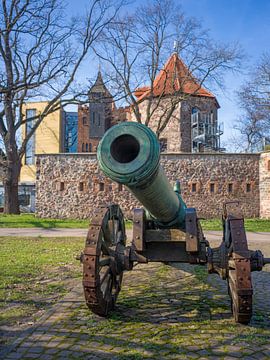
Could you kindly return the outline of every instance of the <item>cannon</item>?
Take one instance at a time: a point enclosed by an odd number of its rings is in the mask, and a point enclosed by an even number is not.
[[[124,271],[131,271],[135,263],[161,262],[168,263],[178,262],[194,264],[207,265],[209,273],[218,273],[222,279],[227,280],[232,312],[236,322],[248,324],[252,315],[252,296],[253,292],[251,276],[251,271],[260,271],[266,263],[270,263],[270,259],[265,258],[260,250],[254,251],[249,250],[245,232],[243,216],[239,212],[238,202],[225,203],[222,220],[223,224],[223,235],[220,246],[212,249],[203,233],[195,208],[188,208],[182,198],[179,180],[172,187],[160,164],[160,147],[156,136],[151,129],[141,124],[133,122],[124,122],[109,129],[105,134],[98,147],[97,154],[99,166],[105,175],[115,182],[125,185],[130,192],[139,200],[143,207],[134,210],[133,219],[133,235],[131,245],[127,246],[126,241],[125,223],[123,214],[118,204],[110,204],[97,208],[91,221],[86,240],[85,248],[81,256],[81,260],[83,264],[83,286],[86,303],[91,311],[101,316],[106,316],[114,307],[120,290]]]

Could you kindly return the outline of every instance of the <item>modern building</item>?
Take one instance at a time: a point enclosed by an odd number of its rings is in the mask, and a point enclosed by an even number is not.
[[[76,112],[70,112],[64,111],[64,152],[67,153],[76,153],[78,150],[78,113]]]
[[[64,146],[64,113],[61,108],[46,116],[28,142],[25,155],[22,160],[22,165],[19,186],[19,194],[20,206],[26,211],[35,211],[35,193],[36,171],[36,154],[57,153],[63,152]],[[43,112],[48,104],[47,100],[39,102],[31,102],[24,104],[23,112],[27,120]],[[24,139],[26,135],[31,129],[35,120],[28,121],[22,129],[22,138]]]

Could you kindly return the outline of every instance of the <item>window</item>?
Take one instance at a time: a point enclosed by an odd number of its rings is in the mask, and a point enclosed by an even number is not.
[[[104,191],[104,183],[99,183],[99,191]]]
[[[100,113],[98,113],[97,116],[97,126],[101,127],[100,126],[101,124],[100,117]]]
[[[68,147],[71,147],[72,145],[72,133],[71,129],[68,133]]]
[[[82,120],[83,120],[83,125],[87,125],[87,118],[84,116]]]
[[[232,193],[233,191],[233,185],[234,184],[230,183],[228,185],[228,193]]]
[[[92,152],[92,145],[93,144],[89,143],[89,152]]]
[[[210,192],[213,193],[215,192],[215,184],[214,183],[210,183]]]
[[[96,121],[95,116],[95,112],[93,112],[95,111],[91,112],[92,124],[95,125],[95,119]]]
[[[79,184],[79,191],[83,191],[84,189],[84,184],[85,183],[81,182]]]
[[[193,193],[197,191],[197,184],[196,183],[192,183],[191,191],[193,192]]]
[[[192,110],[192,114],[198,113],[199,111],[200,110],[196,107],[193,107]]]
[[[28,165],[32,165],[34,164],[35,156],[35,132],[30,138],[26,146],[25,159],[25,164]],[[26,120],[29,119],[26,123],[25,134],[25,136],[27,136],[33,128],[33,127],[35,123],[35,119],[31,119],[32,118],[36,116],[36,109],[27,109],[26,112]]]
[[[248,183],[246,185],[246,192],[251,192],[251,185],[252,184]]]
[[[19,201],[19,205],[22,206],[26,206],[30,205],[30,194],[20,194],[18,195]]]
[[[167,151],[167,138],[161,138],[159,141],[160,147],[160,151],[163,152]]]
[[[86,143],[85,147],[85,151],[88,152],[88,143]]]
[[[85,145],[86,144],[82,143],[82,152],[86,151],[83,149],[85,149]]]

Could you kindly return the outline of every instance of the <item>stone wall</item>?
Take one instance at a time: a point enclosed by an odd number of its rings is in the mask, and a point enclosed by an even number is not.
[[[245,217],[258,217],[260,213],[259,172],[259,154],[195,154],[176,153],[172,154],[163,154],[160,159],[167,175],[172,183],[177,179],[181,180],[182,195],[188,206],[197,208],[199,216],[208,218],[221,216],[223,202],[233,200],[240,200]],[[96,206],[113,202],[120,204],[127,217],[131,216],[131,210],[139,205],[127,189],[105,178],[98,169],[96,158],[95,154],[58,154],[54,155],[39,155],[36,190],[36,214],[41,217],[74,218],[90,218]]]
[[[266,152],[266,153],[261,154],[260,163],[260,187],[259,185],[260,191],[260,217],[265,218],[270,218],[270,152]]]

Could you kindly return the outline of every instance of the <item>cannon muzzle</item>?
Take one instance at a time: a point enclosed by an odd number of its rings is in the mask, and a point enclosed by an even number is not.
[[[174,191],[171,186],[160,164],[160,147],[156,136],[153,131],[144,125],[133,122],[124,122],[109,129],[105,134],[98,147],[97,154],[99,165],[104,174],[114,181],[126,185],[147,211],[149,219],[153,220],[161,226],[168,227],[184,227],[186,205],[183,201],[180,195],[180,191]]]

